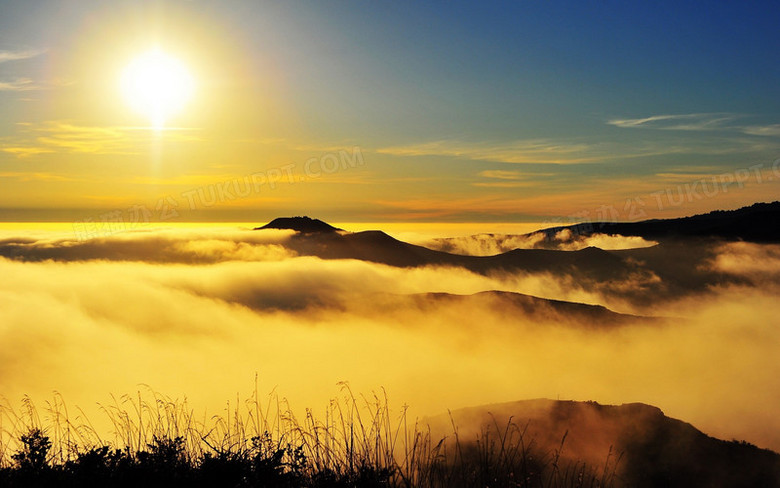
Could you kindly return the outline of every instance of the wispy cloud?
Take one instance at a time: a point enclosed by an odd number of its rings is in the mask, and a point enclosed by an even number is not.
[[[735,121],[749,116],[743,115],[723,113],[694,113],[692,114],[662,115],[654,115],[642,118],[615,119],[607,121],[607,124],[622,128],[663,130],[674,131],[727,131],[749,135],[775,137],[780,136],[780,124],[746,125]]]
[[[479,176],[487,178],[502,179],[509,180],[517,180],[522,178],[523,174],[519,171],[497,170],[487,170],[479,172]]]
[[[573,164],[599,161],[600,157],[592,154],[593,146],[588,144],[581,143],[559,142],[546,139],[535,139],[493,143],[477,143],[452,140],[442,140],[409,145],[388,147],[377,149],[378,153],[400,156],[448,156],[474,160],[513,163],[562,164]]]
[[[478,182],[472,183],[472,186],[478,187],[493,188],[515,188],[530,187],[535,185],[535,183],[531,181],[499,181],[497,182]]]
[[[485,170],[478,173],[478,176],[484,178],[491,180],[499,180],[497,181],[480,181],[474,182],[470,185],[477,187],[496,188],[516,188],[533,186],[537,184],[539,178],[555,176],[555,173],[529,173],[517,171],[505,170]]]
[[[742,128],[742,132],[749,135],[764,136],[776,137],[780,136],[780,124],[771,124],[773,125],[755,126],[749,126]]]
[[[43,49],[27,49],[25,50],[19,50],[15,51],[5,50],[0,50],[0,63],[28,59],[33,58],[39,56],[47,51]]]
[[[479,196],[447,198],[443,196],[398,200],[377,200],[372,203],[392,210],[388,215],[399,219],[442,218],[461,215],[477,209],[481,212],[502,215],[517,214],[524,208],[525,200],[517,198],[508,198],[496,195],[483,195]]]
[[[0,91],[21,92],[25,92],[46,90],[50,90],[59,87],[69,86],[75,83],[71,80],[57,79],[45,82],[37,82],[29,78],[18,78],[11,81],[0,81]],[[22,100],[30,101],[30,99],[28,98]]]
[[[12,91],[19,92],[40,90],[44,88],[41,85],[37,84],[32,80],[28,78],[19,78],[13,81],[0,81],[0,91]]]
[[[376,152],[401,157],[437,156],[489,162],[527,164],[547,164],[566,165],[609,162],[637,158],[654,157],[681,154],[717,155],[767,150],[768,146],[765,142],[759,143],[750,138],[721,137],[714,141],[706,141],[690,139],[686,141],[653,140],[636,143],[593,141],[588,143],[547,140],[530,140],[501,143],[474,143],[451,140],[381,148]],[[690,122],[682,129],[683,124],[675,124],[680,130],[691,130],[694,124]],[[625,127],[632,123],[642,127],[643,120],[656,119],[649,118],[634,122],[625,121]]]
[[[120,129],[111,127],[91,127],[81,126],[65,123],[56,123],[37,129],[42,135],[37,138],[38,142],[44,146],[69,152],[98,153],[126,153],[131,152],[127,146],[128,139],[126,133]]]
[[[57,174],[44,172],[0,172],[0,179],[6,178],[13,179],[24,182],[31,181],[54,181],[58,182],[71,181],[79,181],[78,179]]]
[[[17,124],[21,128],[21,133],[16,137],[6,139],[6,143],[0,150],[23,157],[49,153],[65,153],[116,154],[136,154],[135,148],[137,144],[149,139],[151,131],[145,128],[113,126],[102,127],[96,126],[83,126],[67,121],[49,121],[39,124],[21,123]],[[155,137],[162,137],[167,140],[192,142],[200,139],[191,133],[194,129],[181,129],[167,130],[155,133]]]
[[[51,153],[56,152],[49,148],[42,147],[20,146],[18,147],[4,147],[0,148],[1,151],[11,154],[18,156],[16,157],[25,158],[41,154]]]
[[[607,124],[623,128],[639,128],[663,130],[697,131],[729,129],[728,123],[738,117],[734,114],[718,113],[694,113],[692,114],[660,115],[655,115],[642,118],[620,119],[613,119],[608,121]]]
[[[700,179],[716,177],[720,175],[720,173],[691,172],[690,172],[661,172],[654,175],[661,181],[671,180],[672,181],[683,181],[688,182]]]
[[[258,137],[256,138],[245,138],[235,139],[230,142],[236,143],[277,147],[299,152],[310,153],[337,153],[341,151],[351,151],[360,145],[354,140],[342,140],[329,143],[305,141],[285,138]]]
[[[27,92],[47,89],[64,84],[59,81],[48,83],[39,83],[28,77],[23,76],[13,79],[0,80],[0,92]],[[0,63],[23,60],[34,58],[46,52],[46,50],[40,49],[26,49],[22,50],[0,50]]]
[[[485,170],[478,173],[478,176],[495,179],[510,180],[533,179],[531,178],[549,177],[556,176],[556,173],[534,173],[506,170]]]

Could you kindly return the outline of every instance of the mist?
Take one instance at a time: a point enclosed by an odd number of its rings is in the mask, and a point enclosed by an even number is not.
[[[355,260],[327,260],[294,254],[283,246],[290,233],[272,231],[221,233],[199,230],[131,233],[85,242],[35,235],[4,237],[0,262],[0,343],[1,394],[13,405],[25,395],[43,402],[56,391],[96,419],[101,416],[95,402],[107,401],[111,394],[132,393],[145,384],[172,397],[187,398],[197,408],[216,413],[236,394],[251,391],[255,373],[263,390],[276,390],[298,408],[322,406],[338,392],[337,382],[348,381],[354,390],[367,393],[384,387],[394,405],[410,404],[415,415],[433,415],[460,407],[531,398],[593,400],[604,403],[642,402],[658,406],[669,416],[684,419],[710,435],[744,440],[780,451],[780,419],[773,413],[780,400],[776,354],[780,341],[777,271],[780,267],[778,247],[738,243],[718,246],[707,266],[722,273],[739,273],[743,280],[670,300],[658,298],[653,307],[637,307],[620,296],[621,286],[642,290],[642,281],[604,284],[578,283],[570,277],[547,274],[505,273],[479,274],[455,267],[401,268]],[[444,301],[430,293],[470,295],[491,289],[606,306],[628,313],[650,313],[659,320],[606,328],[581,318],[564,319],[546,309],[532,317],[507,308],[491,295]]]
[[[549,249],[573,251],[591,247],[596,247],[606,250],[634,249],[654,246],[658,242],[646,240],[638,236],[627,236],[598,233],[587,235],[578,235],[567,229],[563,229],[549,237],[544,232],[538,232],[521,235],[488,234],[419,240],[419,244],[433,249],[457,254],[479,256],[487,256],[494,255],[517,249]]]

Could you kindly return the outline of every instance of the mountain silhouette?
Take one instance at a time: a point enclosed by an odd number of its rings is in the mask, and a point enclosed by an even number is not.
[[[332,226],[318,219],[313,219],[307,216],[298,216],[294,217],[285,217],[277,218],[265,225],[256,228],[253,230],[272,229],[294,230],[301,233],[325,233],[341,231],[342,230]]]
[[[739,239],[760,242],[780,242],[780,202],[757,204],[734,211],[717,211],[685,218],[627,223],[582,224],[536,231],[551,236],[564,229],[585,233],[607,233],[640,236],[660,243],[651,247],[620,250],[605,250],[593,247],[572,251],[549,249],[517,249],[490,256],[475,256],[450,253],[400,241],[379,230],[356,232],[336,232],[332,230],[320,232],[299,231],[283,244],[300,256],[315,256],[325,259],[354,259],[401,267],[444,266],[463,268],[479,274],[508,273],[546,274],[568,278],[584,287],[610,286],[611,291],[634,304],[644,306],[665,298],[676,298],[715,287],[750,283],[750,278],[721,272],[712,268],[711,263],[718,254],[718,246],[725,240]],[[305,230],[313,227],[301,225],[314,220],[278,219],[265,227],[276,225]],[[609,285],[620,282],[638,284],[622,288]],[[320,221],[315,228],[336,229]]]
[[[780,200],[769,203],[757,203],[750,206],[728,211],[718,210],[703,214],[673,219],[657,219],[634,222],[595,222],[556,227],[538,231],[525,235],[529,236],[540,233],[544,233],[549,240],[559,232],[568,228],[574,235],[591,235],[596,233],[615,234],[626,236],[637,236],[654,241],[685,238],[715,238],[732,241],[738,240],[762,243],[780,243]]]
[[[293,218],[276,219],[270,223],[256,229],[277,228],[299,230],[285,245],[300,255],[315,256],[325,259],[355,259],[402,267],[415,267],[429,265],[458,266],[480,273],[485,273],[495,269],[537,271],[563,271],[578,269],[603,279],[618,276],[628,271],[621,266],[621,259],[604,250],[592,247],[576,251],[562,251],[539,249],[519,249],[493,256],[467,256],[438,251],[398,240],[381,231],[373,230],[352,233],[346,232],[336,232],[336,228],[318,220],[297,217]]]
[[[469,452],[467,443],[478,435],[488,435],[493,439],[505,439],[512,430],[506,428],[511,422],[522,434],[525,445],[531,445],[540,458],[559,451],[561,470],[569,463],[585,462],[592,466],[603,467],[609,454],[615,462],[619,458],[616,469],[622,485],[642,488],[707,486],[712,487],[780,487],[780,454],[742,442],[720,440],[706,435],[688,423],[668,417],[658,408],[640,403],[633,403],[616,406],[585,402],[536,399],[466,408],[423,420],[430,426],[433,436],[452,435],[452,425],[457,425],[461,452]]]

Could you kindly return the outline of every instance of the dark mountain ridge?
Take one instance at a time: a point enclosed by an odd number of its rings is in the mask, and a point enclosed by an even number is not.
[[[655,219],[636,222],[591,222],[550,228],[526,234],[530,236],[541,233],[545,234],[548,239],[552,239],[558,232],[569,229],[574,235],[586,236],[599,233],[641,237],[646,239],[659,241],[684,238],[713,238],[731,241],[739,240],[760,243],[780,243],[780,200],[769,203],[756,203],[750,206],[728,211],[718,210],[704,214],[672,219]]]
[[[330,231],[324,232],[298,232],[285,245],[300,255],[315,256],[325,259],[355,259],[379,263],[399,267],[415,267],[429,265],[451,266],[462,267],[481,274],[497,269],[512,270],[566,272],[576,269],[602,279],[620,276],[627,272],[621,264],[621,259],[604,250],[592,247],[576,251],[563,251],[539,249],[519,249],[492,256],[470,256],[447,253],[400,241],[381,231],[371,230],[352,233]],[[268,224],[257,229],[281,227],[272,227]]]
[[[691,293],[704,292],[714,286],[737,284],[750,284],[750,278],[720,272],[710,266],[722,243],[737,239],[765,242],[780,242],[780,202],[757,204],[734,211],[717,211],[680,219],[654,220],[631,223],[608,223],[582,224],[538,231],[550,238],[563,229],[584,233],[607,233],[638,236],[661,243],[651,247],[610,251],[592,247],[571,251],[548,249],[517,249],[490,256],[475,256],[450,253],[400,241],[378,230],[358,232],[297,232],[284,245],[301,256],[315,256],[325,259],[354,259],[401,267],[444,266],[459,267],[477,273],[488,275],[507,273],[547,274],[570,279],[586,288],[598,287],[620,295],[634,304],[645,306],[658,299],[675,298]],[[621,283],[632,284],[628,287],[621,287]]]

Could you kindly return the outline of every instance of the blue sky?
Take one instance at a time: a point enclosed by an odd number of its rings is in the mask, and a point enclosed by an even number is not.
[[[780,9],[767,2],[469,2],[268,2],[195,0],[178,2],[0,1],[0,179],[2,185],[15,188],[0,201],[6,219],[19,218],[13,209],[28,208],[45,217],[47,208],[110,209],[185,191],[194,182],[237,177],[287,161],[300,162],[335,148],[360,146],[366,166],[305,185],[283,188],[259,200],[206,209],[191,218],[225,219],[298,210],[343,220],[517,220],[562,217],[601,205],[618,205],[632,198],[760,164],[769,172],[780,153],[780,51],[777,39]],[[152,166],[148,141],[134,139],[116,169],[107,170],[118,155],[99,147],[57,144],[34,134],[57,132],[59,140],[81,137],[61,131],[107,130],[134,123],[117,105],[109,111],[111,75],[147,39],[180,53],[200,70],[202,90],[189,118],[183,113],[177,124],[197,131],[197,148],[180,139],[167,144]],[[647,209],[657,217],[737,206],[778,194],[767,173],[753,189],[738,188],[669,208]],[[256,145],[234,150],[227,135]],[[126,181],[149,177],[158,182],[152,188]],[[53,194],[49,200],[30,197],[41,193]]]

